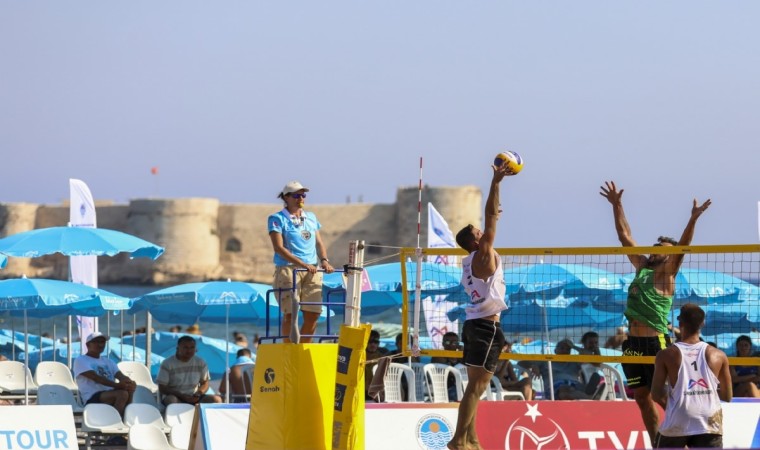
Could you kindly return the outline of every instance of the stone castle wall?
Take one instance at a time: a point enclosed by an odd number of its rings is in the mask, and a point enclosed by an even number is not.
[[[266,217],[282,208],[282,204],[221,204],[217,199],[203,198],[179,199],[136,199],[125,205],[96,203],[98,226],[126,232],[165,247],[165,252],[158,260],[132,259],[125,255],[99,258],[99,281],[103,284],[170,284],[217,279],[228,279],[271,283],[273,251],[266,227]],[[349,241],[364,240],[367,245],[364,258],[367,263],[397,262],[398,247],[415,247],[417,242],[417,218],[418,190],[416,186],[398,188],[396,202],[392,204],[375,204],[307,205],[307,209],[315,213],[322,224],[321,236],[335,267],[346,265]],[[449,187],[424,187],[422,197],[422,225],[421,246],[427,243],[427,203],[431,202],[446,219],[454,232],[469,223],[480,224],[483,212],[481,191],[475,186]],[[0,203],[0,237],[32,229],[67,225],[70,207],[18,203]],[[0,271],[0,279],[22,276],[67,279],[68,259],[60,254],[33,259],[10,258],[6,269]]]

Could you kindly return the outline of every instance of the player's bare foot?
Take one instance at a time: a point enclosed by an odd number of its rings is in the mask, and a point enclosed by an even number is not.
[[[453,442],[449,442],[446,447],[451,450],[469,450],[469,447],[464,444],[457,444]]]

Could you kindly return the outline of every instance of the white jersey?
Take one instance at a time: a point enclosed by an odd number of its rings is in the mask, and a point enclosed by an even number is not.
[[[508,308],[505,302],[505,296],[506,290],[503,273],[501,258],[497,258],[497,266],[495,272],[486,280],[479,279],[473,275],[471,265],[475,252],[462,259],[463,270],[461,282],[469,298],[469,301],[466,307],[466,319],[469,320],[492,316]]]
[[[676,383],[670,390],[667,405],[665,418],[658,431],[664,436],[674,437],[704,434],[722,434],[722,412],[718,390],[719,381],[709,366],[705,355],[708,344],[704,342],[693,344],[678,342],[674,344],[681,353],[681,362]]]

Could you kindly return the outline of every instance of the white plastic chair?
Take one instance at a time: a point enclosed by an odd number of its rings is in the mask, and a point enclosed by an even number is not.
[[[55,384],[44,384],[39,387],[37,395],[37,405],[71,405],[74,414],[82,414],[84,408],[80,405],[72,392],[64,386]]]
[[[132,403],[126,406],[124,417],[124,423],[131,428],[132,427],[137,424],[149,424],[154,426],[167,435],[170,431],[170,427],[166,425],[158,409],[150,405],[142,403]]]
[[[249,363],[247,364],[239,364],[238,367],[240,367],[243,379],[243,384],[242,382],[244,393],[242,394],[233,394],[230,391],[230,400],[234,402],[237,401],[242,400],[245,402],[250,402],[252,392],[248,392],[246,382],[253,390],[253,376],[255,369],[255,363]]]
[[[467,370],[467,366],[461,363],[459,363],[454,366],[459,372],[461,376],[462,383],[462,389],[463,393],[466,389],[469,381],[469,378]],[[496,395],[491,389],[487,389],[481,396],[481,400],[494,400],[502,398],[500,395]],[[493,380],[491,382],[491,387],[494,387]],[[499,388],[501,391],[501,387],[499,383]]]
[[[455,379],[456,393],[456,401],[461,401],[463,394],[463,383],[460,371],[456,368],[445,364],[429,363],[424,366],[425,380],[428,385],[428,389],[431,394],[431,401],[434,403],[449,403],[447,382],[449,375],[453,375]]]
[[[424,401],[430,397],[429,391],[427,389],[427,384],[425,379],[424,366],[425,364],[418,362],[412,362],[410,367],[414,370],[415,378],[415,396],[418,401]]]
[[[605,382],[604,391],[601,396],[600,400],[628,400],[625,388],[625,384],[622,376],[616,368],[608,364],[602,363],[600,366]],[[620,398],[616,397],[619,393]],[[617,394],[616,391],[615,386],[617,386]]]
[[[135,403],[147,404],[157,409],[162,412],[167,408],[161,402],[157,400],[156,395],[150,391],[147,387],[141,385],[137,385],[134,394],[133,392],[132,402],[130,403],[137,404]]]
[[[23,363],[16,361],[0,361],[0,398],[23,398],[25,393],[24,376],[26,373],[26,379],[29,395],[32,397],[36,396],[38,387],[34,381],[31,372]]]
[[[71,372],[65,364],[55,361],[42,361],[36,367],[34,375],[34,381],[38,387],[49,384],[64,386],[77,396],[78,394],[78,386],[74,380]]]
[[[169,435],[169,443],[174,447],[182,449],[188,449],[190,444],[190,440],[192,429],[192,424],[179,424],[171,427],[171,431]]]
[[[496,375],[491,378],[489,393],[490,394],[487,399],[492,401],[499,400],[526,400],[522,392],[510,391],[503,389],[500,381]]]
[[[142,363],[134,361],[122,361],[117,364],[119,371],[134,381],[138,385],[145,386],[148,390],[154,394],[158,392],[158,385],[153,380],[149,369]]]
[[[115,408],[106,404],[92,403],[84,406],[81,431],[87,434],[85,444],[87,450],[91,450],[91,434],[120,435],[126,435],[129,431],[129,427],[123,422],[119,413]]]
[[[159,428],[154,425],[148,424],[135,424],[130,428],[127,449],[130,450],[173,450],[177,447],[170,445],[165,434]]]
[[[386,371],[383,381],[384,385],[385,399],[385,403],[392,403],[403,402],[402,381],[402,377],[406,377],[408,389],[408,402],[416,402],[416,389],[412,389],[416,382],[414,370],[406,365],[398,363],[390,363]]]
[[[172,427],[182,424],[187,424],[191,425],[193,421],[195,413],[195,406],[187,403],[174,403],[167,405],[164,415],[165,417],[165,422],[167,426]]]

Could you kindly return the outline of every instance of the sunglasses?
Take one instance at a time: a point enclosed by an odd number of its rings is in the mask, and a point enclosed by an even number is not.
[[[460,342],[456,340],[444,340],[443,343],[445,345],[456,345]]]
[[[368,343],[373,344],[379,344],[380,342],[380,340],[378,339],[372,339],[368,341]]]
[[[290,197],[296,199],[304,199],[306,198],[306,194],[290,193],[292,194],[289,194]]]

